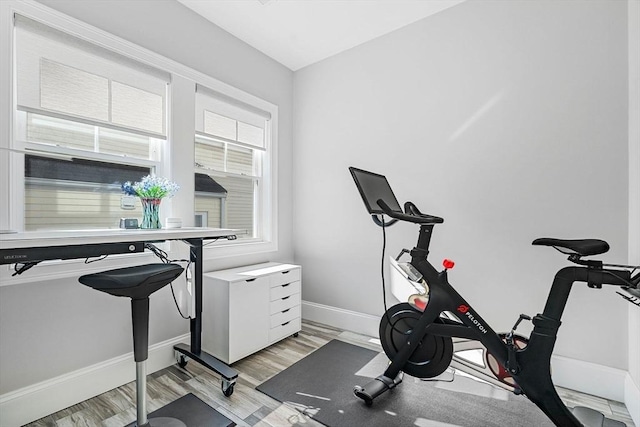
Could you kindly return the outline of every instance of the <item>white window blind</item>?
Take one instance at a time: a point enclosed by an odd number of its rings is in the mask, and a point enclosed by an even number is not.
[[[157,138],[166,138],[166,101],[167,85],[170,81],[169,74],[24,17],[15,15],[16,45],[17,109],[115,129],[135,132]]]
[[[202,136],[256,149],[266,150],[266,141],[265,136],[267,123],[271,118],[270,113],[228,97],[205,87],[197,84],[196,95],[196,132]]]

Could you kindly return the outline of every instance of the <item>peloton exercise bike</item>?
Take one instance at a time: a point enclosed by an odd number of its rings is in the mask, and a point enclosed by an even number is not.
[[[450,365],[517,394],[524,394],[548,416],[557,427],[605,427],[624,426],[624,423],[605,418],[601,413],[584,407],[567,408],[558,395],[551,378],[550,362],[562,314],[574,282],[584,282],[591,288],[599,289],[604,285],[617,286],[628,294],[618,293],[633,304],[640,305],[640,273],[636,272],[640,267],[605,264],[600,261],[582,258],[603,254],[610,248],[606,241],[593,239],[573,240],[542,238],[533,241],[533,245],[550,246],[568,256],[568,260],[577,265],[565,267],[556,273],[543,313],[532,317],[522,315],[509,333],[496,333],[458,292],[449,284],[447,272],[454,263],[445,259],[443,270],[439,272],[427,259],[428,251],[434,225],[443,223],[443,218],[421,213],[411,201],[405,203],[403,212],[385,176],[351,167],[350,171],[366,206],[375,223],[384,229],[400,220],[420,225],[417,245],[411,251],[403,250],[398,259],[405,253],[410,253],[411,262],[399,264],[406,276],[419,291],[405,302],[390,307],[382,316],[379,331],[382,347],[390,362],[384,373],[363,386],[354,387],[354,394],[370,406],[377,397],[401,383],[403,373],[422,379],[433,378],[444,372]],[[473,362],[453,355],[458,349],[483,348],[484,363]],[[514,333],[521,320],[532,320],[533,328],[529,338]],[[392,219],[386,222],[383,215]]]

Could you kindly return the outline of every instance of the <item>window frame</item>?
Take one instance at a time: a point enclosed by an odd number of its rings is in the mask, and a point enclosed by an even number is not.
[[[187,124],[182,115],[174,114],[185,106],[184,99],[191,99],[191,105],[195,105],[195,85],[201,85],[210,88],[230,98],[269,113],[271,117],[265,128],[266,153],[262,167],[261,201],[257,207],[260,213],[256,219],[256,227],[262,228],[262,238],[258,241],[223,241],[210,244],[204,249],[205,259],[269,252],[278,250],[277,174],[278,144],[278,109],[276,105],[191,68],[31,0],[20,1],[11,0],[0,2],[1,43],[2,59],[0,69],[0,182],[0,205],[0,229],[24,230],[24,166],[25,142],[18,139],[20,125],[16,108],[14,15],[16,13],[150,66],[169,73],[171,77],[167,95],[167,139],[159,173],[181,183],[188,183],[186,173],[192,185],[184,185],[172,202],[169,198],[165,211],[168,216],[182,216],[184,226],[193,226],[195,220],[193,155],[183,154],[189,144],[189,151],[193,152],[195,144],[195,119]],[[114,160],[107,154],[93,153],[99,158]],[[185,206],[185,198],[191,212],[188,216],[181,206]],[[185,93],[184,87],[193,87],[192,93]],[[72,268],[68,275],[75,274]]]

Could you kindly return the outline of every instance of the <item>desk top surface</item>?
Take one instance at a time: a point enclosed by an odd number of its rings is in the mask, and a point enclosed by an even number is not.
[[[238,230],[214,228],[192,227],[170,229],[98,229],[43,231],[33,231],[4,234],[0,234],[0,249],[5,249],[72,245],[146,241],[177,240],[196,238],[211,238],[232,236],[236,234]]]

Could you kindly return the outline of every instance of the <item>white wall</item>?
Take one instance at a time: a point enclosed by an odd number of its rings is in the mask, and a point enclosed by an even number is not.
[[[567,264],[564,257],[550,248],[532,247],[531,241],[539,237],[607,239],[612,249],[602,259],[617,262],[627,261],[628,243],[627,17],[626,2],[594,1],[559,2],[555,1],[469,1],[294,73],[294,247],[296,262],[303,265],[303,299],[312,305],[323,305],[378,316],[382,313],[380,274],[381,231],[369,218],[346,168],[356,166],[387,175],[401,203],[409,199],[426,212],[445,217],[445,224],[436,226],[430,258],[436,266],[446,256],[458,262],[449,279],[496,330],[509,330],[520,313],[536,314],[541,311],[555,271]],[[567,306],[555,354],[627,371],[628,305],[610,289],[592,290],[577,284]],[[388,253],[395,256],[401,248],[415,245],[418,227],[402,223],[388,230]]]
[[[190,67],[279,106],[278,184],[279,246],[276,252],[226,258],[206,263],[205,270],[271,260],[291,262],[293,257],[292,240],[291,162],[292,148],[292,72],[283,66],[200,17],[189,9],[174,1],[104,1],[42,0],[43,4]],[[47,387],[52,385],[51,379],[104,363],[132,351],[129,301],[92,291],[78,284],[76,277],[0,287],[0,404],[10,403],[21,397],[16,391],[48,380]],[[153,295],[151,301],[150,345],[166,342],[189,332],[189,322],[178,316],[170,291],[166,288]],[[43,400],[55,400],[55,396],[45,395]],[[135,372],[128,364],[131,375]]]

